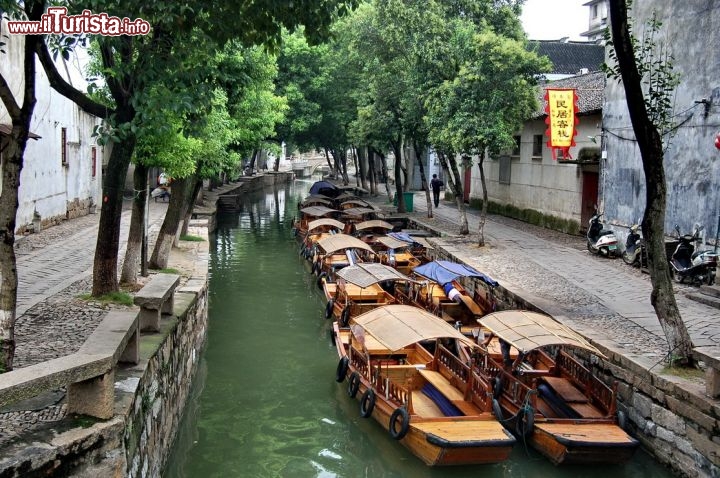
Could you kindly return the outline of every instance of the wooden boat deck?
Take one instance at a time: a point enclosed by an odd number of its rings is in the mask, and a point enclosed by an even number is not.
[[[413,413],[423,418],[435,418],[444,417],[444,415],[439,408],[433,401],[433,400],[417,389],[411,392],[412,398],[411,397],[412,403]]]
[[[623,429],[616,425],[611,423],[578,423],[574,421],[569,423],[535,423],[535,429],[553,436],[565,442],[569,442],[576,446],[609,446],[632,445],[637,442],[626,433]]]
[[[441,421],[419,422],[411,422],[412,426],[425,433],[434,435],[450,443],[461,443],[491,441],[505,442],[509,440],[508,436],[502,425],[489,414],[487,420],[475,420],[469,421],[461,419],[455,421],[450,419]]]
[[[465,400],[462,392],[450,384],[450,382],[440,373],[436,371],[421,369],[419,371],[420,375],[430,383],[456,407],[466,416],[473,416],[481,414],[483,412],[469,401]]]

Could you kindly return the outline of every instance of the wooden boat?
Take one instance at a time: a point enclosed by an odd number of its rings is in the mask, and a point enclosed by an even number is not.
[[[382,236],[376,238],[373,247],[378,253],[381,263],[386,264],[397,269],[404,274],[410,274],[414,268],[423,264],[422,259],[415,256],[412,251],[413,244],[395,238],[391,236]]]
[[[325,318],[334,318],[339,321],[341,327],[346,327],[351,324],[353,318],[375,308],[397,303],[394,293],[396,288],[405,286],[412,281],[408,276],[389,266],[377,263],[359,263],[355,265],[345,267],[337,271],[335,284],[328,281],[325,285],[327,292],[331,297],[327,302],[325,314]]]
[[[364,200],[357,198],[353,196],[347,197],[341,197],[336,198],[336,203],[337,209],[342,210],[349,209],[354,207],[358,207],[374,209],[371,204]]]
[[[340,214],[340,212],[334,209],[329,208],[325,206],[309,206],[299,210],[299,215],[293,223],[293,229],[296,236],[304,237],[307,232],[309,222],[324,217],[334,217]]]
[[[330,208],[334,208],[335,203],[330,197],[322,195],[309,195],[302,201],[298,205],[299,210],[307,207],[316,206],[324,206]]]
[[[334,283],[336,271],[344,267],[361,262],[372,262],[375,254],[371,247],[357,238],[344,234],[334,234],[317,241],[311,251],[312,272],[318,276],[317,283],[319,287],[323,289],[328,300],[332,297],[333,290],[324,285],[329,282]]]
[[[342,233],[346,226],[344,223],[330,218],[321,218],[308,223],[306,233],[301,239],[300,253],[309,260],[310,256],[310,252],[318,241],[323,238],[340,233]]]
[[[387,234],[387,236],[405,243],[409,244],[408,252],[410,252],[413,256],[421,261],[421,264],[425,264],[432,261],[428,254],[429,250],[433,249],[433,246],[429,243],[425,237],[418,237],[410,234],[404,231],[398,232],[391,232]]]
[[[502,366],[502,357],[488,353],[475,365],[484,380],[493,384],[494,401],[493,406],[497,414],[512,431],[530,443],[554,463],[593,464],[607,464],[624,463],[630,459],[638,447],[638,441],[629,436],[620,426],[625,418],[616,409],[616,385],[609,388],[568,351],[573,348],[582,349],[601,357],[602,353],[575,332],[546,315],[527,311],[511,310],[489,314],[479,320],[480,324],[509,345],[521,357],[510,366]]]
[[[400,291],[399,296],[402,302],[420,307],[459,327],[468,335],[477,327],[477,319],[489,312],[478,304],[459,281],[460,277],[475,277],[494,287],[498,283],[486,275],[466,265],[441,260],[435,261],[416,267],[412,271],[411,277],[425,280],[413,284],[407,295]],[[445,284],[449,284],[448,290],[454,289],[457,295],[452,298],[445,289]]]
[[[375,219],[350,224],[349,227],[351,234],[371,246],[374,250],[378,250],[377,240],[379,237],[383,237],[395,227],[393,225],[383,220]]]
[[[489,391],[473,370],[442,345],[442,341],[461,341],[473,346],[469,340],[447,323],[419,308],[403,305],[390,305],[374,309],[355,318],[355,323],[348,329],[342,329],[334,322],[335,341],[340,358],[335,379],[339,382],[347,381],[348,396],[359,399],[361,416],[367,418],[372,416],[391,436],[428,465],[464,465],[500,462],[508,458],[515,440],[492,415]]]

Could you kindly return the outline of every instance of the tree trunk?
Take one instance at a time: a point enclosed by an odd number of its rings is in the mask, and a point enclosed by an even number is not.
[[[358,162],[360,186],[364,189],[369,191],[368,184],[368,179],[369,173],[367,152],[367,148],[362,148],[358,149],[353,147],[354,151],[356,151]]]
[[[121,273],[120,282],[124,284],[133,284],[136,282],[141,253],[142,243],[143,227],[145,219],[146,193],[148,168],[142,164],[136,164],[133,176],[134,190],[131,219],[128,236],[125,256]]]
[[[486,222],[488,205],[488,195],[484,170],[485,147],[481,147],[480,150],[478,167],[479,166],[483,200],[482,201],[481,214],[480,214],[478,231],[479,235],[479,241],[478,245],[482,248],[485,244],[484,233],[484,227]]]
[[[329,153],[327,148],[323,148],[325,155],[326,161],[329,167],[329,173],[330,177],[334,177],[335,175],[335,168],[331,162],[330,160]]]
[[[402,156],[401,139],[399,138],[390,142],[395,156],[394,174],[395,180],[397,203],[397,211],[400,213],[406,213],[407,211],[403,193],[402,172],[401,168]]]
[[[352,146],[351,148],[351,152],[353,160],[355,170],[356,186],[359,187],[361,186],[360,178],[362,174],[361,168],[359,166],[358,156],[355,148]]]
[[[103,196],[93,268],[93,280],[92,295],[98,297],[118,290],[118,274],[117,274],[120,228],[123,200],[123,190],[128,169],[136,142],[135,136],[130,136],[119,143],[114,143],[108,164],[104,186]],[[126,117],[122,122],[127,122],[132,119]],[[130,116],[135,115],[126,111]]]
[[[379,156],[381,163],[381,167],[385,185],[386,193],[390,202],[392,202],[392,194],[390,188],[388,179],[389,179],[388,174],[387,161],[385,155],[377,151],[374,152]]]
[[[349,183],[349,177],[347,171],[347,153],[344,148],[339,151],[333,151],[334,155],[339,158],[342,173],[342,177],[343,185],[347,186]]]
[[[469,234],[469,229],[466,212],[466,208],[463,199],[462,179],[459,172],[456,159],[454,154],[446,154],[438,151],[438,156],[448,182],[454,195],[460,216],[460,234],[465,235]]]
[[[190,197],[190,201],[188,206],[184,217],[182,222],[182,226],[180,234],[181,237],[188,234],[189,223],[192,217],[192,215],[195,205],[198,204],[198,198],[201,193],[202,185],[202,180],[197,179],[195,182],[194,189]]]
[[[423,159],[420,152],[425,147],[421,147],[417,141],[413,141],[413,148],[415,152],[416,160],[419,167],[420,176],[421,180],[421,186],[426,195],[427,209],[427,217],[432,219],[433,215],[432,200],[430,192],[428,185],[427,177],[425,173]]]
[[[189,177],[180,179],[173,182],[173,190],[166,214],[155,244],[149,266],[154,269],[163,269],[167,267],[170,252],[173,246],[180,224],[181,219],[185,216],[186,208],[189,207],[191,193],[194,189],[196,179],[194,175]]]
[[[652,286],[651,301],[669,344],[669,363],[692,364],[692,341],[678,309],[674,294],[669,266],[666,256],[664,240],[664,226],[667,190],[663,162],[663,150],[662,139],[656,127],[649,118],[641,85],[642,79],[638,71],[628,24],[627,6],[624,0],[610,0],[609,4],[613,44],[619,65],[630,117],[641,155],[646,182],[646,207],[642,222],[642,229],[648,251],[648,264]]]

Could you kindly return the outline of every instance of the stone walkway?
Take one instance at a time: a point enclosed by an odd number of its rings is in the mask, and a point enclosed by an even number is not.
[[[67,221],[38,233],[19,238],[16,244],[16,254],[18,274],[18,301],[17,308],[15,369],[74,353],[78,349],[106,314],[110,306],[97,302],[81,300],[77,296],[91,292],[92,285],[92,266],[100,213]],[[60,420],[65,414],[65,406],[60,403],[64,397],[64,390],[57,390],[6,408],[0,414],[0,446],[7,440],[40,423]],[[151,206],[149,237],[152,246],[162,223],[168,203],[152,201]],[[122,214],[120,244],[120,266],[125,250],[131,213],[128,201]]]
[[[668,353],[667,343],[654,310],[650,303],[651,284],[649,276],[627,265],[620,259],[608,259],[591,254],[587,251],[585,237],[571,236],[500,216],[490,216],[485,227],[486,247],[478,247],[479,211],[468,210],[469,236],[459,236],[459,213],[453,203],[445,201],[434,211],[434,218],[427,218],[427,208],[424,193],[414,193],[414,212],[407,215],[418,221],[448,234],[437,241],[469,264],[490,275],[511,290],[595,341],[630,358],[648,368],[658,371]],[[720,310],[688,299],[684,294],[695,291],[695,287],[675,284],[678,304],[695,346],[720,344]]]

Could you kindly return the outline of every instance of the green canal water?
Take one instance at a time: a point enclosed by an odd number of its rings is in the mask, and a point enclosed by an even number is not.
[[[164,476],[168,478],[261,477],[375,478],[406,477],[522,477],[653,478],[673,476],[641,451],[625,466],[555,467],[537,453],[518,442],[509,461],[500,464],[467,467],[429,468],[407,451],[374,420],[360,418],[358,402],[347,397],[345,384],[335,383],[337,355],[330,339],[330,324],[323,318],[324,300],[299,252],[291,231],[292,218],[311,183],[298,181],[282,189],[258,193],[249,198],[240,212],[221,215],[211,246],[208,342],[200,360],[199,371]]]

